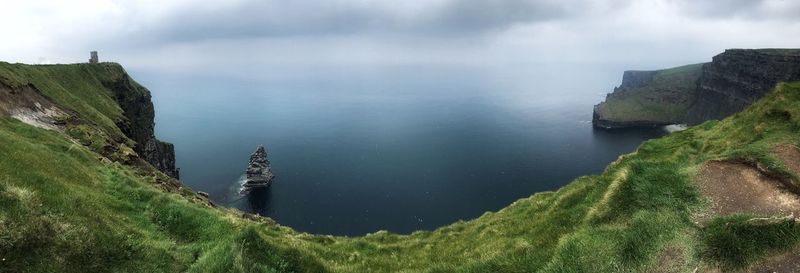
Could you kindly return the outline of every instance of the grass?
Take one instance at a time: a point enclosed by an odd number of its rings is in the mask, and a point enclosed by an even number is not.
[[[640,87],[618,89],[607,97],[605,102],[601,103],[598,110],[603,119],[622,122],[639,121],[645,121],[669,124],[670,123],[682,123],[689,108],[694,101],[694,96],[697,82],[702,72],[702,63],[660,70],[654,76],[652,82]]]
[[[751,263],[765,257],[772,251],[789,250],[800,241],[800,226],[792,220],[784,220],[767,223],[753,223],[751,215],[737,215],[729,217],[724,217],[716,219],[704,230],[703,237],[705,255],[721,264],[724,269],[735,269],[742,268]]]
[[[73,142],[61,133],[33,127],[9,118],[0,118],[0,267],[3,272],[500,272],[636,272],[667,268],[671,271],[691,271],[699,265],[712,265],[732,270],[741,269],[766,256],[796,247],[800,230],[794,222],[765,226],[746,221],[759,215],[739,215],[717,219],[707,226],[700,226],[693,221],[693,214],[708,210],[692,179],[697,170],[705,161],[746,158],[781,170],[770,152],[775,145],[800,142],[800,83],[785,84],[750,108],[723,121],[710,122],[643,143],[636,152],[620,157],[599,175],[581,177],[556,191],[537,193],[496,212],[488,212],[476,219],[457,222],[435,230],[402,235],[381,231],[360,237],[341,237],[301,233],[268,221],[255,221],[242,218],[237,211],[209,206],[190,191],[171,193],[160,190],[159,175],[120,163],[125,160],[106,160],[90,147],[106,137],[93,131],[111,132],[104,120],[91,120],[68,134],[87,141]],[[90,120],[95,113],[110,119],[123,115],[116,108],[102,106],[105,99],[97,93],[84,104],[65,98],[55,100]],[[24,73],[18,71],[1,75],[18,75],[7,81],[26,82],[28,77],[49,77],[33,70]],[[85,68],[79,65],[72,68],[91,74],[102,73],[103,66]]]

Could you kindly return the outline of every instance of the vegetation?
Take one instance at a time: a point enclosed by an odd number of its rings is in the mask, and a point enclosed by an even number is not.
[[[643,86],[628,88],[620,88],[608,96],[606,100],[598,108],[598,113],[605,119],[619,122],[636,121],[647,121],[659,123],[683,123],[687,112],[694,101],[696,86],[702,72],[702,63],[660,70],[655,75],[649,84]]]
[[[708,160],[749,158],[793,179],[792,173],[771,156],[771,149],[780,144],[800,144],[800,83],[785,84],[747,110],[723,121],[714,121],[644,143],[636,152],[620,157],[601,174],[579,178],[555,192],[542,192],[515,202],[498,212],[488,212],[476,219],[458,222],[438,229],[403,235],[380,231],[361,237],[340,237],[300,233],[266,219],[244,219],[239,212],[212,206],[189,191],[168,192],[161,190],[159,173],[104,158],[86,144],[69,139],[86,133],[81,127],[68,134],[33,127],[5,116],[0,121],[0,271],[7,272],[636,272],[657,269],[668,272],[687,272],[699,267],[742,269],[764,257],[796,247],[800,229],[793,221],[761,225],[747,220],[758,215],[738,215],[714,219],[708,224],[696,222],[696,216],[709,210],[693,179],[700,166]],[[1,64],[0,80],[21,84],[36,79],[35,86],[55,102],[80,114],[88,126],[113,135],[120,132],[111,127],[122,116],[117,106],[109,105],[104,89],[89,87],[84,83],[58,83],[70,76],[79,82],[89,77],[112,77],[118,70],[86,65],[19,68],[15,65]],[[78,87],[88,94],[73,94]]]
[[[119,64],[105,63],[99,65],[81,64],[59,65],[29,65],[0,62],[0,81],[12,88],[25,85],[33,85],[56,104],[76,112],[79,118],[91,123],[112,137],[120,138],[124,136],[115,123],[123,118],[123,113],[120,107],[115,101],[112,94],[108,92],[102,82],[110,82],[125,75],[125,71]]]

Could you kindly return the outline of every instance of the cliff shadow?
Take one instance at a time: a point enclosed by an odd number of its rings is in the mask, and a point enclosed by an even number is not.
[[[271,186],[266,188],[257,188],[253,189],[247,194],[246,198],[248,206],[249,211],[257,213],[261,215],[266,215],[269,208],[271,207],[272,193]]]

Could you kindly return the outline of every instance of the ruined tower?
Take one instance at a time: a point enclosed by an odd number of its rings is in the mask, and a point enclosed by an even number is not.
[[[98,55],[97,51],[92,51],[91,50],[90,55],[89,63],[94,64],[98,63]]]

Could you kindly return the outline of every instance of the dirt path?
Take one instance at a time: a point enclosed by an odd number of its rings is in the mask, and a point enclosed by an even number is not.
[[[794,251],[790,251],[786,253],[781,255],[777,255],[766,259],[749,268],[748,272],[769,273],[777,272],[778,273],[783,273],[800,272],[800,254],[799,249],[795,249]]]
[[[778,180],[764,175],[754,167],[741,163],[713,161],[705,164],[698,173],[697,180],[700,191],[711,200],[711,209],[715,215],[729,215],[737,213],[749,213],[761,215],[768,217],[784,217],[792,214],[796,217],[800,217],[800,196],[791,192]],[[751,266],[742,272],[800,272],[800,248],[781,254],[772,256]],[[796,174],[800,174],[800,149],[793,145],[785,144],[776,147],[773,151],[775,156],[790,170]],[[712,217],[700,217],[708,221]]]
[[[729,215],[737,213],[750,213],[767,216],[786,216],[794,213],[795,216],[800,216],[800,197],[788,191],[780,181],[766,176],[759,172],[756,168],[740,163],[714,161],[704,164],[698,175],[698,181],[701,192],[711,200],[711,209],[718,215]]]
[[[795,174],[800,174],[800,149],[794,145],[788,144],[784,144],[776,147],[773,154],[791,171]]]

